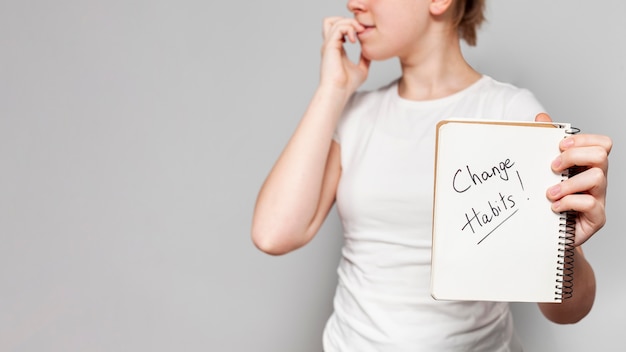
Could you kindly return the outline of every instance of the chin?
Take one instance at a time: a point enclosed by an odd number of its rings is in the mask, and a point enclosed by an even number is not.
[[[366,58],[371,61],[383,61],[394,57],[394,55],[381,51],[372,50],[362,46],[362,55]]]

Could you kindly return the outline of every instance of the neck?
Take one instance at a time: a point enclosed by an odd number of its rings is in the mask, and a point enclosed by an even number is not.
[[[474,70],[465,60],[461,51],[459,39],[457,35],[448,34],[424,42],[414,46],[420,48],[399,57],[402,70],[402,76],[399,82],[398,92],[401,97],[411,100],[429,100],[441,98],[448,96],[466,88],[480,79],[481,74]]]

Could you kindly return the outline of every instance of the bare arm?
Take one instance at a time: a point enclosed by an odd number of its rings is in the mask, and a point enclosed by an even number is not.
[[[349,98],[356,89],[366,78],[370,62],[363,58],[357,63],[349,62],[343,47],[344,37],[355,43],[357,31],[362,30],[362,26],[352,19],[336,17],[324,20],[324,44],[322,48],[322,63],[320,84],[297,128],[269,174],[259,193],[254,213],[252,227],[252,239],[256,246],[264,252],[275,255],[287,253],[308,243],[317,232],[334,202],[337,185],[341,171],[340,162],[340,147],[332,139],[338,120]]]
[[[334,201],[336,189],[340,174],[340,162],[339,147],[332,139],[333,129],[342,107],[342,102],[333,102],[326,97],[327,92],[319,91],[315,96],[308,111],[277,161],[259,192],[253,218],[252,237],[256,247],[269,254],[283,254],[298,248],[309,242],[321,225]]]

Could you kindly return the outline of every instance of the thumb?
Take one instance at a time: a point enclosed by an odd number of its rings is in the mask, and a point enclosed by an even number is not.
[[[535,118],[535,122],[552,122],[552,120],[550,116],[546,113],[538,113]]]

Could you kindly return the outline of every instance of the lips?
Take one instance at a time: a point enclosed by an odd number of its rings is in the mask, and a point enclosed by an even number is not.
[[[363,30],[357,33],[360,36],[366,35],[367,34],[375,29],[375,26],[373,25],[369,25],[361,24],[364,28]]]

